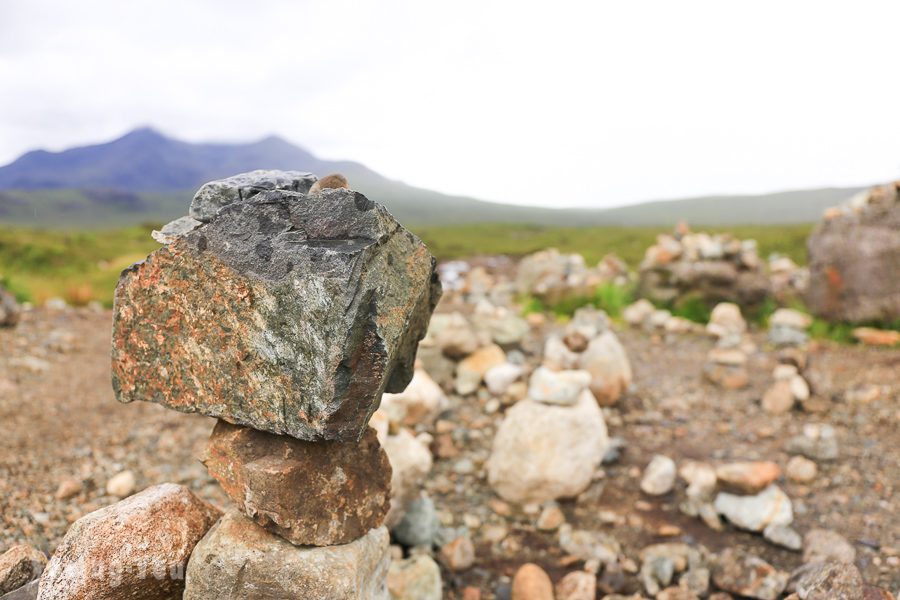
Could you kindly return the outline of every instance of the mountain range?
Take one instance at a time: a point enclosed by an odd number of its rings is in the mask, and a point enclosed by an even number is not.
[[[346,175],[353,188],[382,203],[403,222],[419,225],[457,224],[479,222],[525,223],[562,226],[597,225],[645,226],[673,224],[681,219],[700,225],[763,224],[816,222],[825,208],[840,203],[862,188],[825,188],[756,195],[713,196],[650,202],[608,209],[555,209],[494,203],[467,197],[447,195],[386,178],[356,161],[327,161],[275,135],[247,144],[190,143],[170,138],[151,128],[140,128],[110,142],[58,151],[33,150],[0,169],[0,223],[48,227],[85,227],[98,228],[146,222],[163,222],[185,214],[194,190],[207,181],[259,168],[309,171],[320,176],[336,172]]]

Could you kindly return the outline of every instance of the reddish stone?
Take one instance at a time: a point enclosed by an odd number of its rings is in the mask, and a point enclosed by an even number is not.
[[[349,543],[382,524],[389,508],[392,471],[387,456],[379,443],[374,429],[368,428],[359,442],[308,442],[287,436],[281,436],[219,421],[214,429],[207,446],[204,464],[229,496],[247,516],[263,527],[295,544],[322,546]]]

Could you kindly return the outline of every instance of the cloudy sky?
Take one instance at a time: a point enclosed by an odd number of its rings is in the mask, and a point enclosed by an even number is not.
[[[390,177],[442,191],[507,202],[559,206],[608,206],[652,199],[725,192],[758,192],[816,186],[865,184],[900,177],[900,87],[896,26],[900,19],[900,3],[893,1],[773,1],[493,2],[351,1],[139,0],[0,0],[0,164],[37,147],[53,150],[111,139],[138,125],[152,125],[170,135],[193,141],[250,141],[274,132],[325,157],[356,159]]]

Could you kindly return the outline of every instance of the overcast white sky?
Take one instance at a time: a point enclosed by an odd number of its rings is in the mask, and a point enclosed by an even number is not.
[[[559,206],[610,206],[642,200],[724,192],[757,192],[814,186],[866,184],[900,177],[900,50],[897,41],[900,1],[761,1],[495,2],[351,1],[141,0],[0,0],[0,164],[38,147],[54,150],[111,139],[138,125],[152,125],[173,136],[193,141],[250,141],[274,132],[324,157],[356,159],[390,177],[437,190],[514,203]]]

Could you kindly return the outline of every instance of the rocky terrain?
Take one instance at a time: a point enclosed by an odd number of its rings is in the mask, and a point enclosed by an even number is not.
[[[434,349],[424,349],[419,357],[445,387],[447,403],[432,424],[414,426],[433,443],[434,465],[424,484],[442,528],[465,529],[473,554],[439,560],[445,597],[490,598],[510,597],[512,577],[525,562],[538,564],[555,583],[586,566],[584,557],[561,545],[559,528],[564,522],[576,530],[601,533],[618,543],[621,572],[600,570],[598,598],[610,593],[647,593],[640,582],[641,551],[654,543],[675,543],[717,554],[747,550],[785,573],[803,564],[803,554],[767,542],[761,535],[741,531],[726,522],[720,532],[678,509],[686,497],[686,483],[678,477],[672,490],[654,497],[640,490],[643,472],[656,454],[670,457],[680,469],[690,460],[716,465],[739,460],[773,461],[781,469],[777,484],[793,502],[794,528],[801,535],[820,528],[840,534],[855,552],[855,561],[867,583],[895,592],[900,588],[900,526],[897,487],[900,477],[897,391],[900,387],[900,350],[813,344],[807,374],[821,403],[816,412],[795,409],[779,416],[765,412],[759,402],[772,382],[775,353],[762,350],[750,356],[747,388],[725,391],[702,380],[702,366],[714,342],[703,333],[668,335],[613,325],[631,361],[634,382],[614,407],[603,408],[610,437],[624,444],[594,475],[588,488],[575,498],[544,505],[504,501],[490,488],[485,468],[494,436],[507,407],[484,387],[464,397],[454,393],[452,373],[441,377],[440,364],[447,365]],[[182,415],[150,403],[118,404],[111,395],[109,354],[110,313],[82,309],[42,310],[25,311],[17,328],[0,330],[0,417],[4,423],[0,469],[0,551],[25,542],[50,554],[74,520],[145,487],[169,481],[184,484],[208,501],[223,507],[229,502],[199,460],[215,421],[206,417]],[[809,424],[828,424],[834,427],[838,453],[835,460],[816,460],[813,478],[796,480],[785,474],[793,460],[788,443]],[[523,364],[534,367],[544,338],[562,327],[550,321],[531,327],[521,344]],[[767,343],[763,332],[750,332],[761,350]],[[439,312],[446,315],[454,306],[441,304]]]
[[[4,425],[0,463],[0,600],[99,598],[294,598],[583,600],[632,598],[891,599],[900,587],[900,450],[900,351],[897,331],[867,327],[854,329],[855,346],[810,339],[811,315],[782,306],[763,321],[744,319],[765,300],[794,298],[806,291],[808,272],[775,256],[764,266],[753,242],[677,229],[649,248],[637,276],[611,254],[593,268],[580,257],[546,249],[518,262],[496,256],[437,265],[423,244],[377,205],[336,179],[332,190],[306,173],[259,171],[204,185],[187,216],[153,233],[163,247],[122,274],[113,314],[98,307],[73,309],[58,299],[39,309],[6,298],[0,338],[0,416]],[[708,323],[696,323],[642,299],[625,307],[618,321],[588,303],[567,313],[525,311],[521,301],[537,298],[541,309],[635,283],[665,295],[657,304],[707,306]]]

